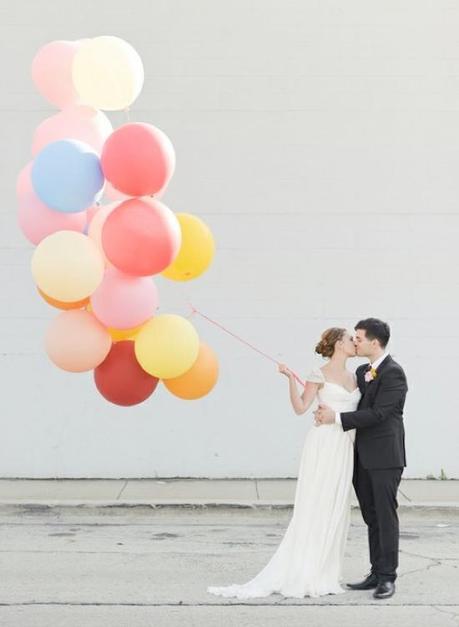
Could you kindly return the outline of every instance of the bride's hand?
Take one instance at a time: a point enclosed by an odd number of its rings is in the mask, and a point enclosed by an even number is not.
[[[294,375],[293,374],[288,368],[286,365],[287,364],[279,364],[278,367],[279,372],[290,378]]]

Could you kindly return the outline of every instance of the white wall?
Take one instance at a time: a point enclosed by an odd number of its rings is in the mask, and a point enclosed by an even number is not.
[[[28,266],[32,250],[16,227],[15,179],[19,169],[28,161],[32,131],[52,111],[34,90],[28,71],[35,51],[49,40],[113,34],[132,42],[143,58],[146,74],[144,91],[133,107],[131,119],[155,123],[171,137],[178,155],[177,171],[164,201],[174,210],[199,214],[211,227],[219,247],[214,265],[202,279],[182,285],[159,280],[162,312],[186,313],[188,301],[303,374],[316,363],[312,350],[322,329],[332,325],[352,326],[359,318],[373,315],[389,320],[393,329],[393,353],[406,370],[410,386],[406,410],[408,477],[438,476],[442,467],[448,476],[459,477],[458,319],[459,155],[459,5],[451,0],[208,0],[0,1],[1,117],[0,185],[1,189],[1,405],[0,475],[6,477],[203,477],[295,477],[310,416],[297,417],[289,407],[286,379],[277,373],[275,366],[200,319],[195,321],[199,334],[218,351],[222,371],[219,385],[210,396],[193,404],[177,400],[161,388],[146,404],[128,410],[109,405],[95,391],[90,375],[71,375],[54,368],[46,358],[41,340],[52,313],[35,294]],[[124,117],[115,113],[110,119],[118,126]]]

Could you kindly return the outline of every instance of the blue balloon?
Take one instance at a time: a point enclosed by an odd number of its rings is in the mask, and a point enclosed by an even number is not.
[[[103,191],[104,179],[98,155],[88,144],[72,139],[65,139],[50,143],[38,153],[34,160],[31,174],[32,184],[36,194],[45,205],[52,209],[63,212],[70,213],[83,211],[92,205],[99,199]]]

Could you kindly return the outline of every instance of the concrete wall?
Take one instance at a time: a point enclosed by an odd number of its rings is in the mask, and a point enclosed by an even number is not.
[[[289,405],[286,379],[276,372],[277,367],[202,320],[195,320],[199,334],[218,351],[221,367],[220,384],[210,396],[193,404],[177,400],[161,389],[144,405],[127,410],[107,404],[95,391],[91,375],[70,375],[49,364],[41,342],[49,320],[56,314],[36,296],[28,267],[32,250],[17,229],[14,187],[17,173],[28,160],[32,131],[52,110],[35,91],[28,72],[35,51],[49,40],[113,34],[132,42],[144,60],[146,75],[144,90],[132,109],[131,119],[156,124],[171,137],[178,155],[177,171],[164,201],[174,210],[199,214],[212,229],[219,247],[213,267],[202,279],[182,285],[159,280],[162,312],[187,313],[187,301],[303,374],[317,363],[312,351],[322,329],[333,324],[351,326],[359,318],[374,315],[389,320],[393,330],[392,352],[406,369],[410,387],[406,410],[408,477],[445,474],[459,478],[459,414],[457,354],[459,348],[457,244],[459,233],[459,5],[451,0],[335,0],[147,0],[0,1],[1,117],[0,187],[1,191],[1,403],[0,475],[6,477],[148,477],[295,477],[310,416],[296,417]],[[125,116],[110,115],[117,126]]]

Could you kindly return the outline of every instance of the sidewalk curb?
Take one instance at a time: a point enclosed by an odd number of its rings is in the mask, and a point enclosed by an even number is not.
[[[106,500],[97,501],[77,500],[14,500],[0,500],[0,508],[4,507],[47,508],[60,508],[64,507],[93,509],[102,508],[111,508],[118,507],[122,508],[149,507],[153,509],[166,507],[173,508],[193,508],[208,509],[227,508],[250,509],[293,509],[293,503],[288,503],[276,501],[261,501],[257,502],[243,501],[226,501],[182,500],[163,500],[159,501],[143,500],[128,501]],[[399,504],[398,511],[413,511],[417,510],[428,511],[446,511],[459,513],[459,502],[412,502]],[[360,507],[354,504],[350,507],[356,511]]]

